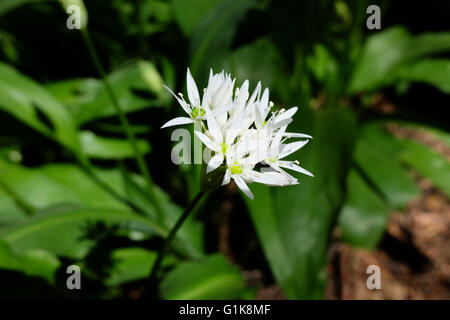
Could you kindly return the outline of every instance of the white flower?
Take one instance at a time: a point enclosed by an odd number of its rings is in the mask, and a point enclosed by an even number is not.
[[[298,161],[288,161],[283,159],[303,147],[312,137],[306,134],[286,132],[287,127],[293,120],[292,118],[297,111],[297,107],[272,111],[274,105],[269,99],[269,89],[264,89],[261,97],[261,86],[259,82],[250,97],[249,94],[249,81],[245,80],[240,88],[234,89],[235,80],[228,74],[222,73],[214,74],[211,69],[207,88],[205,89],[201,100],[196,84],[188,68],[187,73],[187,90],[190,104],[185,101],[182,95],[176,96],[170,89],[166,87],[176,98],[189,117],[179,117],[168,122],[162,127],[191,123],[198,121],[202,123],[203,130],[194,132],[207,148],[215,154],[207,164],[206,174],[222,166],[226,168],[222,184],[227,184],[233,179],[238,187],[249,197],[253,200],[253,195],[247,184],[255,182],[273,186],[284,186],[298,184],[298,180],[282,169],[287,169],[313,176],[310,172],[298,165]],[[299,138],[304,140],[286,143],[288,139]]]
[[[191,74],[190,70],[188,68],[186,81],[189,103],[184,100],[183,94],[179,93],[178,96],[169,88],[164,85],[164,86],[177,100],[183,109],[190,117],[180,117],[172,119],[162,126],[162,128],[178,125],[193,123],[197,121],[205,120],[206,110],[212,110],[216,116],[225,112],[232,106],[232,94],[235,80],[231,80],[231,76],[223,72],[219,74],[213,74],[211,69],[208,85],[204,90],[203,98],[201,101],[196,83]]]

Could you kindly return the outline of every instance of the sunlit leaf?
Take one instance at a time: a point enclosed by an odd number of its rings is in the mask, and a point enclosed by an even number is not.
[[[14,251],[20,253],[30,249],[34,249],[41,248],[60,256],[76,259],[80,259],[84,257],[92,246],[94,244],[92,240],[83,238],[90,223],[101,221],[108,225],[118,225],[124,228],[140,229],[148,233],[157,231],[161,233],[163,232],[158,226],[145,217],[127,211],[92,209],[85,209],[55,208],[57,209],[36,214],[30,219],[24,222],[5,227],[0,230],[0,238],[9,244]]]
[[[372,248],[376,246],[383,235],[388,219],[390,211],[389,207],[365,182],[357,172],[351,171],[347,179],[347,198],[345,204],[340,213],[338,223],[339,223],[341,239],[351,245],[368,248]]]
[[[404,147],[400,155],[400,159],[417,171],[422,176],[429,179],[435,186],[439,188],[450,197],[450,163],[441,155],[431,150],[425,146],[416,142],[409,140],[404,140],[402,143]]]
[[[163,83],[162,79],[155,67],[151,63],[144,61],[140,61],[135,64],[129,65],[116,70],[107,77],[118,100],[119,105],[124,112],[131,112],[141,110],[148,107],[163,107],[165,102],[168,97],[162,85]],[[82,124],[96,119],[116,115],[116,110],[110,97],[101,80],[92,79],[72,79],[50,84],[48,88],[59,100],[63,102],[72,113],[78,124]]]
[[[358,140],[355,151],[355,161],[364,173],[377,188],[377,192],[382,194],[389,204],[395,208],[400,209],[408,203],[413,198],[420,194],[420,190],[410,175],[393,156],[391,150],[396,148],[396,152],[400,151],[401,145],[393,136],[383,130],[376,124],[372,124],[364,127]]]
[[[434,86],[446,93],[450,93],[450,60],[424,59],[400,68],[390,75],[392,81],[421,82],[429,84]]]
[[[43,87],[29,78],[21,74],[17,70],[6,64],[0,62],[0,95],[2,98],[0,102],[0,111],[5,111],[36,130],[46,135],[55,139],[64,145],[76,152],[80,152],[80,147],[78,138],[76,125],[71,115],[61,103],[56,99]]]
[[[438,53],[450,50],[450,33],[446,32],[438,33],[431,33],[415,36],[411,36],[405,28],[401,27],[393,27],[373,35],[368,39],[357,61],[350,84],[349,89],[350,93],[372,90],[389,82],[390,77],[397,67],[407,67],[409,63],[428,54]]]
[[[233,266],[221,255],[216,254],[208,257],[200,261],[190,261],[179,264],[169,273],[165,277],[161,284],[160,289],[161,296],[166,299],[173,300],[228,299],[232,299],[238,297],[245,285],[242,274],[237,266]]]
[[[44,250],[40,249],[27,250],[21,254],[17,254],[13,252],[8,244],[4,241],[0,239],[0,269],[16,271],[21,272],[29,276],[35,276],[44,278],[50,283],[54,283],[54,277],[56,272],[60,265],[60,262],[56,256]]]
[[[80,132],[80,140],[82,149],[85,155],[92,158],[101,159],[118,159],[131,158],[135,157],[135,153],[130,143],[124,139],[106,138],[96,135],[90,131]],[[146,140],[138,140],[137,142],[141,155],[150,152],[150,146]]]

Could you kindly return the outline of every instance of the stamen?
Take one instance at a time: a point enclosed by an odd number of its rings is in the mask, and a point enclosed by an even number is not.
[[[243,170],[242,166],[238,165],[233,165],[230,169],[232,174],[240,174],[244,171]]]

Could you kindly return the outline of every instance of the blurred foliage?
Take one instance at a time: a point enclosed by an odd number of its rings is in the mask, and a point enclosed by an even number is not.
[[[280,188],[251,185],[256,200],[235,199],[234,208],[251,219],[264,256],[252,268],[269,267],[268,283],[277,282],[289,299],[322,299],[326,282],[327,253],[333,228],[338,227],[341,241],[367,249],[375,248],[381,239],[391,211],[400,210],[421,192],[411,172],[430,180],[437,189],[450,196],[450,164],[445,157],[426,146],[410,139],[399,139],[386,130],[386,123],[423,130],[449,147],[448,122],[437,112],[450,99],[450,32],[444,22],[431,30],[414,28],[395,17],[401,7],[387,1],[335,0],[276,1],[272,0],[141,0],[85,1],[83,12],[109,81],[137,139],[137,150],[144,155],[153,177],[150,189],[156,196],[150,197],[143,177],[139,175],[135,161],[135,152],[117,118],[116,111],[103,82],[99,79],[79,31],[66,29],[66,7],[75,1],[4,0],[0,4],[0,196],[0,265],[1,297],[124,298],[132,298],[130,291],[142,289],[163,239],[198,186],[199,166],[176,166],[170,162],[171,142],[167,132],[159,131],[161,124],[180,110],[163,88],[163,83],[183,92],[186,66],[190,67],[201,88],[205,85],[210,67],[217,71],[222,68],[236,76],[238,85],[248,78],[253,85],[260,80],[269,87],[276,106],[297,105],[302,106],[292,125],[296,131],[310,134],[315,138],[296,157],[315,177],[301,177],[299,186]],[[218,236],[210,231],[212,217],[220,216],[225,192],[220,190],[204,200],[180,231],[170,253],[164,260],[158,297],[168,299],[252,299],[258,287],[245,282],[242,271],[210,246]],[[418,109],[401,108],[394,114],[379,113],[373,107],[376,96],[387,95],[400,106],[413,104],[416,92],[425,96],[426,105]],[[70,293],[65,287],[66,267],[71,264],[81,265],[88,289]],[[368,30],[365,25],[368,4],[379,4],[382,9],[382,30]]]

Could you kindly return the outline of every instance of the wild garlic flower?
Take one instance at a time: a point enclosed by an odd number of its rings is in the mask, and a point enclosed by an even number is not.
[[[298,108],[294,107],[287,110],[281,109],[272,111],[274,105],[269,99],[269,89],[265,88],[261,96],[261,84],[258,83],[253,93],[249,95],[249,81],[245,80],[240,88],[234,89],[235,80],[228,74],[222,73],[214,74],[211,69],[207,87],[203,91],[202,100],[194,80],[188,68],[187,73],[187,87],[189,103],[185,101],[182,94],[176,95],[166,87],[175,97],[189,117],[180,117],[169,121],[163,127],[192,123],[197,121],[202,124],[202,130],[194,132],[202,142],[213,154],[207,165],[206,172],[207,174],[221,167],[225,169],[221,185],[227,184],[233,179],[238,187],[249,197],[253,200],[253,195],[247,184],[255,182],[273,186],[284,186],[298,184],[298,180],[283,169],[287,169],[313,176],[310,172],[299,166],[298,161],[288,161],[283,159],[303,147],[312,137],[302,133],[290,133],[286,130]],[[295,142],[286,143],[288,139],[303,139]]]

